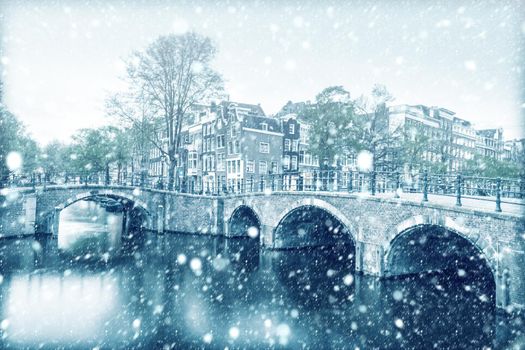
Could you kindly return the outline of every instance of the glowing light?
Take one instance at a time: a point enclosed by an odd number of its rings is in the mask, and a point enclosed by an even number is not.
[[[136,330],[140,328],[141,324],[141,320],[139,319],[135,319],[132,324],[133,328]]]
[[[399,319],[396,319],[394,322],[396,327],[401,329],[404,328],[404,324],[403,320]]]
[[[276,332],[278,336],[283,337],[288,337],[291,333],[290,327],[286,324],[279,324],[277,327]]]
[[[252,226],[248,228],[247,233],[250,238],[257,238],[259,234],[259,231],[257,227]]]
[[[360,172],[361,171],[367,172],[372,170],[373,168],[373,154],[370,152],[365,150],[360,152],[359,153],[357,157],[357,166]]]
[[[41,244],[37,241],[33,241],[31,245],[33,250],[38,253],[39,252],[43,249],[42,248]]]
[[[0,328],[3,330],[5,330],[9,327],[10,321],[7,319],[3,319],[5,320],[2,320],[0,324]]]
[[[210,344],[213,339],[213,337],[211,333],[206,333],[203,337],[203,341],[208,344]]]
[[[403,298],[403,293],[401,291],[397,290],[393,292],[393,296],[394,300],[399,301],[401,301]]]
[[[343,277],[343,283],[348,286],[352,284],[354,280],[354,279],[353,275],[349,274]]]
[[[14,151],[9,153],[8,154],[6,158],[6,164],[9,170],[11,171],[15,171],[19,170],[22,166],[23,162],[21,154],[17,152]]]
[[[229,330],[229,334],[230,338],[235,339],[237,339],[239,337],[240,333],[239,329],[236,327],[231,327]]]
[[[177,257],[177,263],[181,265],[184,265],[187,261],[187,257],[183,254],[179,254]]]
[[[194,273],[198,276],[202,274],[202,263],[200,259],[198,258],[193,258],[190,262],[190,267]]]
[[[279,343],[282,345],[286,345],[288,342],[288,338],[291,334],[291,330],[289,326],[286,324],[279,324],[276,329],[276,333],[279,338]]]

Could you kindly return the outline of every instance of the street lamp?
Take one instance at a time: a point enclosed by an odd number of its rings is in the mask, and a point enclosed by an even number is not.
[[[36,171],[38,175],[38,180],[39,184],[42,184],[42,177],[44,173],[44,169],[42,167],[38,167],[36,170]],[[45,189],[45,180],[43,184],[43,185]]]

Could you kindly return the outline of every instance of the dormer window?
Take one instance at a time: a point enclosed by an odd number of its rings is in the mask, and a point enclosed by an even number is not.
[[[268,130],[268,124],[263,122],[263,123],[260,124],[261,128],[261,130],[266,131]]]
[[[290,124],[289,127],[289,134],[294,134],[295,132],[295,124]]]

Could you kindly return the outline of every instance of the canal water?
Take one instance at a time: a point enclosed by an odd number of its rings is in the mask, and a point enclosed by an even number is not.
[[[89,203],[62,216],[58,238],[43,237],[0,240],[0,348],[52,349],[61,348],[86,349],[119,349],[260,348],[433,349],[524,348],[525,327],[522,320],[496,312],[492,292],[485,280],[471,271],[458,274],[417,276],[403,279],[382,280],[354,273],[353,247],[346,245],[324,248],[277,251],[259,250],[258,238],[235,239],[179,234],[156,235],[140,232],[131,233],[125,245],[115,235],[122,226],[122,213],[109,213]]]

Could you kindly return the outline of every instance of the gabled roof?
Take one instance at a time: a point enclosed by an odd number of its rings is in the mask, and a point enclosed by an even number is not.
[[[242,126],[248,128],[262,130],[261,124],[267,124],[267,131],[276,132],[281,132],[281,126],[278,120],[274,118],[263,116],[248,115],[243,119]]]
[[[237,108],[241,109],[248,110],[248,113],[256,115],[260,115],[265,116],[265,114],[261,106],[252,104],[242,103],[230,101],[222,101],[218,104],[226,111],[228,109],[233,108]]]

